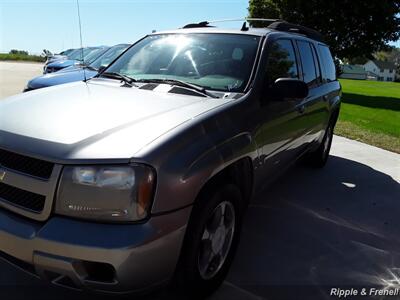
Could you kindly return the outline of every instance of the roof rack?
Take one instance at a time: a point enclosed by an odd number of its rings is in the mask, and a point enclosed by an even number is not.
[[[260,21],[265,22],[270,24],[277,21],[283,21],[279,19],[272,19],[252,18],[239,18],[237,19],[225,19],[209,21],[204,21],[197,23],[193,23],[187,24],[181,28],[184,28],[182,29],[193,28],[211,27],[215,27],[214,26],[210,26],[210,24],[228,22],[233,22],[242,21],[246,22],[251,21]]]
[[[300,34],[315,40],[323,42],[323,35],[317,31],[301,25],[291,23],[281,20],[279,21],[274,22],[267,26],[268,29],[271,29],[279,31],[295,33]]]
[[[184,28],[182,29],[195,28],[209,27],[213,27],[214,26],[209,26],[210,22],[206,21],[204,21],[197,23],[193,23],[187,24],[181,28]]]
[[[273,30],[285,32],[289,32],[303,35],[312,39],[319,41],[323,41],[323,37],[322,34],[315,30],[306,27],[301,25],[290,23],[284,20],[280,19],[275,19],[253,18],[240,18],[236,19],[226,19],[210,21],[204,21],[197,23],[191,23],[186,25],[182,27],[184,29],[193,28],[216,27],[209,24],[226,22],[230,22],[245,21],[241,28],[242,31],[246,31],[249,29],[246,25],[246,22],[253,21],[262,22],[266,25],[264,28],[272,29]]]

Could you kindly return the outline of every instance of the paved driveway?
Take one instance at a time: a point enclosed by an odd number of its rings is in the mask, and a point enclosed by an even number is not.
[[[335,136],[331,156],[327,165],[323,170],[315,170],[296,165],[275,183],[258,196],[249,208],[245,222],[240,246],[232,269],[224,285],[211,299],[247,300],[258,299],[327,299],[331,287],[346,286],[350,287],[387,286],[391,284],[400,287],[400,236],[400,155],[357,142]],[[82,294],[51,287],[11,267],[5,263],[0,263],[0,295],[6,295],[6,299],[99,299],[104,297]],[[156,298],[164,299],[165,295]]]
[[[39,63],[13,62],[6,62],[0,61],[0,100],[6,97],[22,92],[23,89],[28,81],[34,77],[41,75],[42,73],[43,64]]]

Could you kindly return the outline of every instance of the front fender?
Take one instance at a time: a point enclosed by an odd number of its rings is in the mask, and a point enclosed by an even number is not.
[[[176,146],[165,150],[162,162],[157,162],[157,188],[155,198],[152,209],[153,214],[162,213],[178,209],[193,204],[202,187],[216,174],[233,163],[245,157],[249,157],[252,160],[257,159],[257,147],[250,133],[245,132],[232,135],[224,140],[219,142],[213,140],[213,136],[225,136],[219,132],[209,133],[205,134],[203,130],[191,130],[191,137],[190,142],[174,141]]]
[[[196,117],[178,126],[164,134],[135,154],[135,159],[153,166],[157,173],[157,186],[152,207],[151,214],[160,214],[179,209],[193,204],[203,186],[216,174],[236,161],[246,157],[250,158],[256,166],[254,162],[258,158],[257,147],[253,136],[254,128],[254,112],[258,107],[258,102],[253,99],[250,93],[239,99],[232,99],[228,102]]]

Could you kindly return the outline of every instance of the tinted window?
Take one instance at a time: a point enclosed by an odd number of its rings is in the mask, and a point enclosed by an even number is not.
[[[314,45],[310,44],[311,46],[314,60],[316,69],[316,73],[318,81],[319,82],[321,82],[321,68],[318,56],[315,48]]]
[[[327,80],[328,81],[332,81],[336,80],[336,71],[334,63],[329,49],[327,46],[319,45],[319,47],[321,63],[323,67],[323,79]]]
[[[268,85],[272,84],[276,79],[281,78],[298,78],[298,71],[297,66],[294,49],[291,40],[279,40],[274,42],[269,50],[267,67]]]
[[[299,48],[300,56],[303,69],[303,78],[304,82],[311,86],[314,85],[317,81],[316,67],[315,66],[311,47],[310,43],[302,41],[298,41],[297,43]]]

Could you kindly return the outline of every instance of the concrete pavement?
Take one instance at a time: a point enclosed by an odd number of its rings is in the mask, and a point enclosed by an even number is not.
[[[41,75],[42,73],[43,64],[39,63],[19,62],[8,62],[0,61],[0,100],[6,97],[22,92],[23,89],[28,81],[34,77]]]
[[[359,288],[372,286],[377,287],[400,286],[400,220],[398,216],[400,209],[400,155],[344,138],[335,136],[329,161],[325,169],[317,170],[300,165],[292,168],[276,182],[257,196],[247,212],[240,245],[235,261],[225,283],[210,299],[214,300],[297,299],[327,299],[331,288],[344,286]],[[6,295],[8,299],[101,299],[110,297],[87,295],[49,286],[42,282],[14,269],[5,263],[0,263],[0,295]],[[156,299],[166,299],[164,295]]]
[[[400,274],[400,219],[398,215],[400,208],[400,155],[335,135],[330,160],[323,170],[315,170],[300,166],[295,167],[257,198],[248,211],[240,247],[228,281],[254,295],[268,299],[333,299],[328,296],[331,287],[387,287],[391,284],[400,288],[400,282],[397,278]]]

